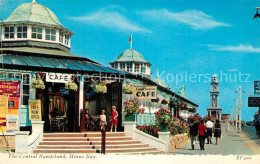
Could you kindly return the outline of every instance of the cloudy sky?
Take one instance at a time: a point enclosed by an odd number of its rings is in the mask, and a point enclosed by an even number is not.
[[[64,26],[76,33],[72,38],[72,53],[93,59],[107,66],[109,62],[113,61],[122,51],[129,48],[128,39],[131,33],[133,36],[133,48],[142,53],[146,60],[152,63],[153,78],[157,72],[174,91],[178,88],[184,85],[187,91],[187,97],[200,105],[198,111],[203,117],[206,113],[206,108],[209,107],[209,97],[210,83],[209,78],[214,74],[219,75],[220,87],[220,106],[223,110],[223,113],[230,113],[234,103],[233,99],[238,96],[235,92],[240,86],[246,93],[242,95],[242,119],[247,120],[252,120],[257,108],[247,108],[247,97],[253,94],[253,80],[260,80],[260,19],[252,19],[256,12],[255,7],[260,6],[260,2],[255,0],[150,0],[57,0],[36,0],[36,2],[43,4],[54,12]],[[4,20],[16,7],[25,2],[31,2],[31,0],[0,0],[0,18]]]

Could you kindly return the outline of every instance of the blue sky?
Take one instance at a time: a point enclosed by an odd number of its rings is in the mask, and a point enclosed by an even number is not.
[[[187,97],[200,105],[198,111],[203,117],[206,113],[206,108],[209,107],[209,97],[210,85],[208,78],[214,74],[218,74],[220,82],[220,103],[223,113],[230,113],[232,105],[235,105],[233,100],[237,95],[234,91],[241,86],[246,93],[242,95],[242,120],[252,120],[257,108],[247,108],[247,97],[253,94],[253,80],[260,80],[260,39],[259,35],[260,25],[260,19],[252,19],[256,12],[255,7],[260,6],[260,2],[255,0],[199,0],[195,1],[187,0],[105,0],[97,0],[93,1],[87,0],[36,0],[52,10],[57,16],[63,25],[76,33],[72,38],[72,53],[95,60],[107,66],[109,62],[113,61],[122,51],[129,48],[128,38],[132,32],[133,36],[133,48],[142,53],[146,60],[152,63],[152,70],[158,69],[158,73],[164,78],[166,82],[174,91],[185,84],[187,92]],[[19,5],[26,2],[31,2],[31,0],[0,0],[0,19],[6,19],[11,12]],[[185,80],[185,76],[197,76],[194,78]],[[179,81],[182,75],[184,79],[180,82],[175,80],[177,76]]]

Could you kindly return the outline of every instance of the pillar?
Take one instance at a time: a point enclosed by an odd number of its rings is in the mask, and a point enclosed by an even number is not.
[[[167,145],[164,151],[167,152],[169,152],[169,144],[170,136],[170,132],[158,132],[159,136],[159,139],[164,141],[166,144]]]
[[[79,115],[78,113],[79,119],[78,118],[79,122],[79,127],[81,124],[81,120],[80,122],[81,118],[81,112],[80,114],[82,108],[83,110],[84,107],[84,80],[82,76],[83,75],[80,75],[79,90],[79,110],[78,111]]]
[[[15,132],[15,152],[18,153],[23,153],[27,152],[28,148],[28,143],[27,143],[29,135],[30,132],[28,131],[17,131],[19,132]]]
[[[123,122],[124,126],[124,131],[126,136],[130,136],[133,137],[134,135],[134,131],[136,127],[136,122]]]

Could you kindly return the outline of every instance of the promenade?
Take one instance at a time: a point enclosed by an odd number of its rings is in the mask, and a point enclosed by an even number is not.
[[[255,141],[250,139],[246,133],[238,133],[235,129],[234,127],[230,127],[228,132],[227,130],[226,132],[226,124],[222,124],[222,137],[219,142],[219,146],[215,144],[215,137],[212,138],[213,143],[211,144],[207,144],[207,140],[205,140],[205,150],[200,150],[199,143],[200,142],[196,141],[195,148],[196,149],[192,151],[190,141],[183,145],[184,146],[177,147],[175,151],[172,154],[196,155],[202,154],[207,155],[251,155],[260,154],[260,145],[256,144],[256,142]]]

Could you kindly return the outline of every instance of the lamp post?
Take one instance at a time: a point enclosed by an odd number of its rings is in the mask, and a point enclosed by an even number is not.
[[[242,102],[241,97],[241,93],[245,93],[244,89],[243,91],[241,87],[239,87],[238,91],[237,89],[235,93],[239,93],[239,115],[238,119],[239,123],[239,127],[238,132],[241,132],[241,126],[242,122],[241,113],[241,108]]]
[[[235,129],[237,129],[237,98],[236,98],[232,101],[235,101],[236,105],[235,113],[234,117],[235,125]]]

